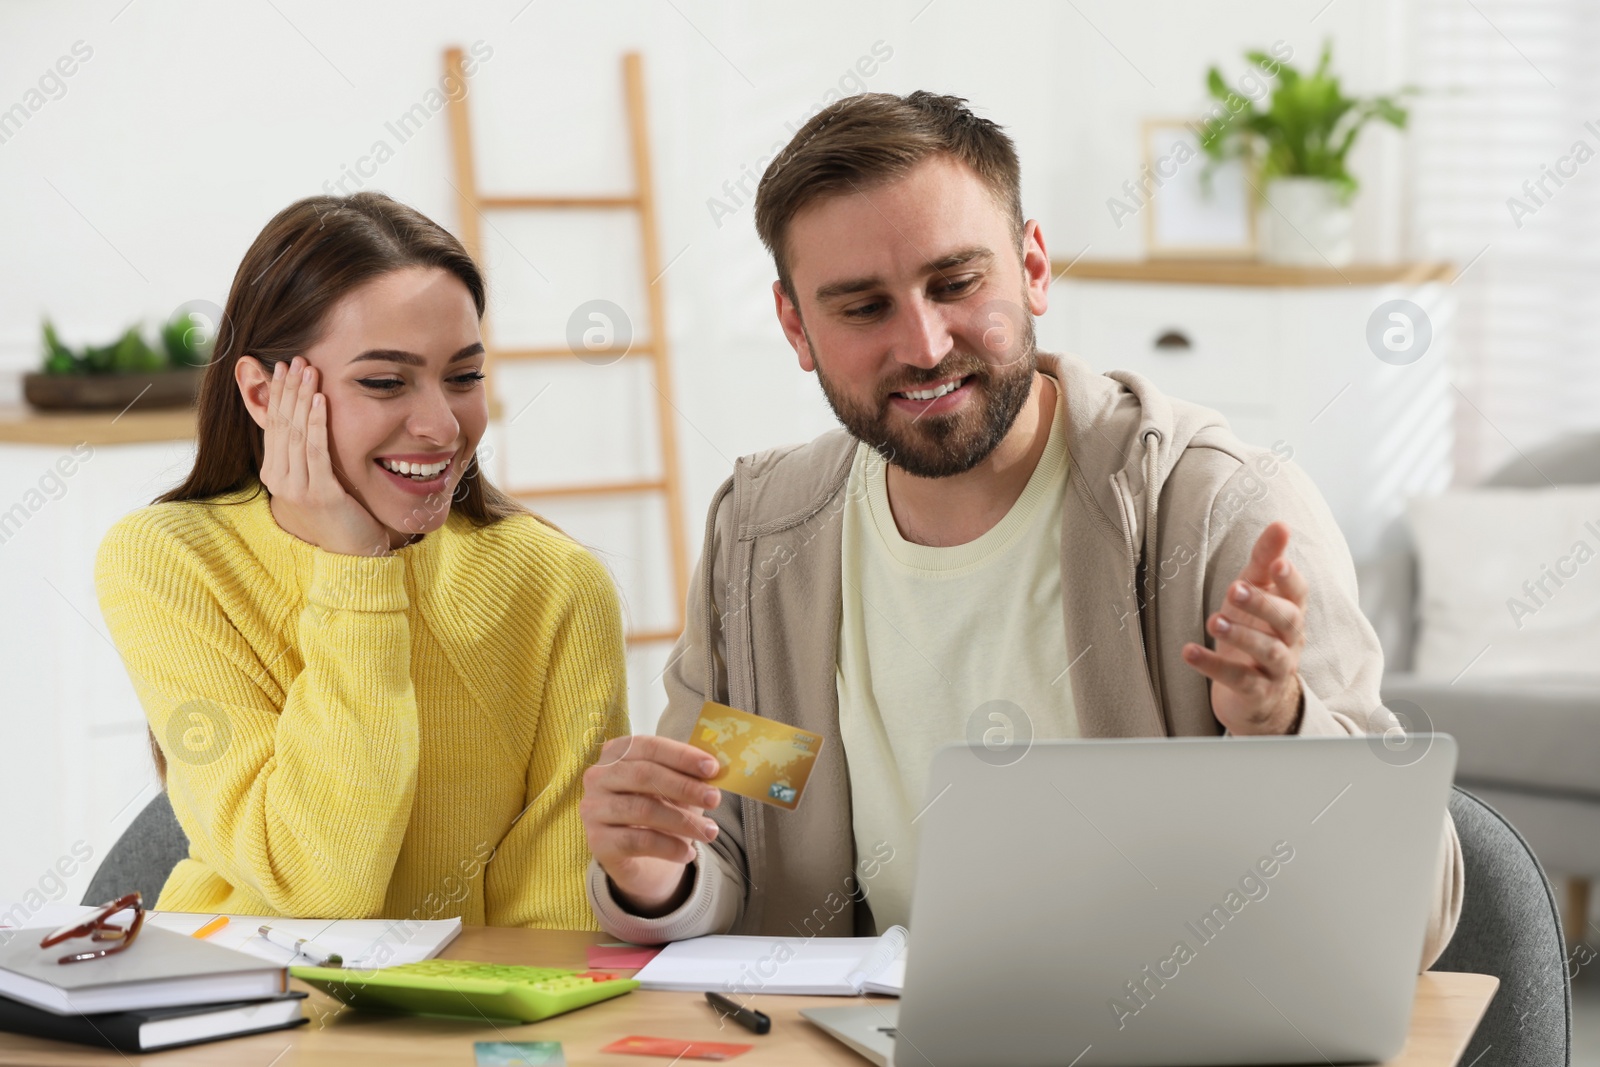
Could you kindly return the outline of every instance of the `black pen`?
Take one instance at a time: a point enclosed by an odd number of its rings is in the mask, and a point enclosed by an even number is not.
[[[705,995],[707,1001],[724,1016],[733,1018],[738,1024],[758,1035],[767,1034],[771,1027],[771,1021],[768,1016],[752,1009],[742,1007],[732,1000],[720,994],[707,991]]]

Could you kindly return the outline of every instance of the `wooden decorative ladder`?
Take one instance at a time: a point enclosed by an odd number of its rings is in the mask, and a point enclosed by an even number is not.
[[[673,403],[650,151],[641,56],[633,51],[623,56],[622,65],[634,174],[634,192],[624,195],[484,195],[477,187],[470,116],[465,93],[449,98],[453,151],[463,244],[476,261],[483,264],[480,219],[487,210],[632,211],[638,219],[649,328],[648,341],[632,341],[623,348],[576,351],[571,348],[503,348],[494,343],[489,321],[484,320],[485,366],[493,399],[493,365],[499,361],[556,360],[607,358],[647,358],[654,373],[661,475],[634,480],[538,487],[500,485],[517,499],[537,499],[662,494],[673,578],[675,621],[671,628],[630,632],[627,639],[630,645],[676,640],[683,627],[689,580],[688,553],[683,516],[683,494],[675,427],[676,408]],[[452,47],[444,53],[445,74],[466,86],[461,49]],[[500,469],[504,475],[506,459],[502,454]]]

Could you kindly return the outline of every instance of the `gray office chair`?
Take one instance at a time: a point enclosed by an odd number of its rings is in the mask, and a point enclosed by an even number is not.
[[[1449,803],[1465,861],[1465,891],[1462,914],[1452,940],[1431,970],[1493,974],[1501,983],[1460,1062],[1478,1067],[1570,1067],[1572,1034],[1570,982],[1559,911],[1548,880],[1526,841],[1494,808],[1457,786]]]
[[[165,791],[156,796],[134,820],[111,849],[91,880],[82,903],[91,906],[104,903],[135,889],[141,892],[146,907],[154,905],[167,878],[178,862],[188,856],[189,842],[176,818]]]

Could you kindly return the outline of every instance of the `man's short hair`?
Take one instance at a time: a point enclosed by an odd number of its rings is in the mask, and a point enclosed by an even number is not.
[[[1020,198],[1020,168],[1014,144],[998,124],[972,114],[963,98],[918,91],[902,96],[885,93],[860,93],[837,101],[812,117],[768,166],[758,187],[754,211],[757,232],[774,259],[779,280],[792,302],[796,298],[787,261],[787,229],[794,216],[811,203],[829,197],[863,191],[902,176],[931,156],[945,155],[965,164],[983,181],[1010,222],[1014,241],[1020,255],[1023,220]]]

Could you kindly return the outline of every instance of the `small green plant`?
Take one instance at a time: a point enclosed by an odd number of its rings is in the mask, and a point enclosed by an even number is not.
[[[1391,96],[1352,98],[1343,94],[1338,77],[1330,72],[1331,42],[1325,43],[1316,69],[1307,75],[1261,51],[1246,52],[1246,59],[1264,71],[1274,71],[1275,84],[1265,111],[1257,107],[1257,102],[1229,89],[1217,67],[1212,66],[1207,73],[1208,92],[1221,103],[1227,114],[1215,123],[1208,122],[1199,142],[1211,161],[1207,167],[1228,159],[1241,159],[1256,171],[1262,184],[1278,177],[1308,177],[1326,180],[1336,185],[1347,203],[1359,185],[1346,168],[1346,160],[1360,130],[1374,118],[1404,130],[1409,113],[1396,101],[1416,91],[1408,87]]]
[[[118,339],[106,345],[86,346],[76,351],[62,343],[53,325],[47,318],[42,325],[43,371],[55,375],[132,373],[149,373],[184,370],[205,366],[210,357],[211,342],[199,317],[186,314],[174,318],[161,326],[159,348],[147,342],[138,325],[129,327]]]

